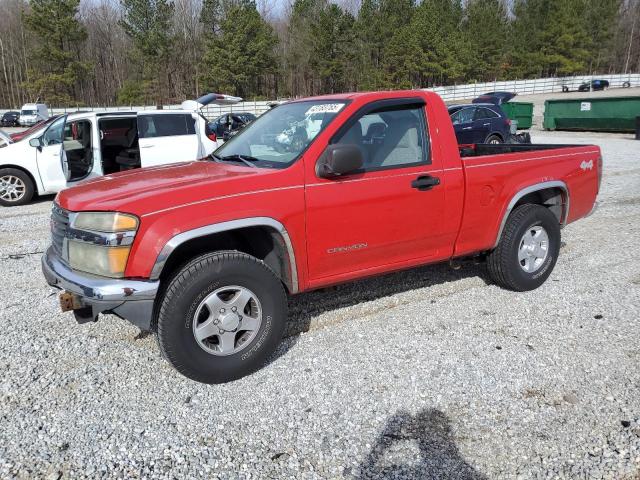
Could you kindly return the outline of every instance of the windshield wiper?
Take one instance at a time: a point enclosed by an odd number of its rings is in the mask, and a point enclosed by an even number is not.
[[[216,160],[227,161],[239,161],[244,164],[251,167],[256,168],[258,167],[253,163],[260,161],[258,158],[246,155],[234,154],[235,155],[230,155],[222,157],[216,155],[212,155]]]

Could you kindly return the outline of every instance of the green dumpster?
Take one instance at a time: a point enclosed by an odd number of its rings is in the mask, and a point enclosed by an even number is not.
[[[574,99],[550,100],[545,102],[544,118],[543,127],[548,130],[583,130],[617,132],[635,132],[635,118],[640,115],[640,96],[631,97],[578,98]]]
[[[525,102],[513,102],[509,101],[500,105],[507,116],[512,120],[517,121],[517,129],[527,129],[531,128],[533,121],[533,103]]]

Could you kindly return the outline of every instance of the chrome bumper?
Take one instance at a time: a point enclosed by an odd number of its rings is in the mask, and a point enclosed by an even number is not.
[[[74,271],[61,261],[60,257],[50,247],[42,258],[42,265],[43,273],[48,284],[53,287],[67,291],[79,297],[83,312],[79,310],[74,310],[76,318],[81,323],[92,320],[97,320],[99,313],[112,313],[131,322],[143,330],[150,330],[154,303],[160,281],[144,280],[112,279]]]

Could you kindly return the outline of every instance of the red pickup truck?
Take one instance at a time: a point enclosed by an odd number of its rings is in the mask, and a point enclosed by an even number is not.
[[[52,244],[43,257],[43,272],[49,284],[64,290],[60,298],[63,310],[73,310],[78,322],[95,321],[100,313],[112,313],[156,334],[161,350],[174,367],[189,378],[208,383],[230,381],[259,368],[279,344],[287,318],[287,295],[414,266],[469,257],[485,260],[491,277],[500,286],[517,291],[534,290],[547,280],[558,258],[561,228],[591,212],[599,189],[602,167],[600,148],[593,146],[527,145],[488,145],[458,146],[446,106],[436,94],[420,91],[398,91],[323,96],[285,103],[264,114],[204,160],[108,175],[59,193],[52,212]]]

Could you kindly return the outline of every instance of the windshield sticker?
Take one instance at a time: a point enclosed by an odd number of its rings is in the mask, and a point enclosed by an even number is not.
[[[340,111],[344,107],[344,103],[338,103],[334,104],[323,104],[315,105],[309,108],[305,113],[306,116],[319,113],[336,113]]]

